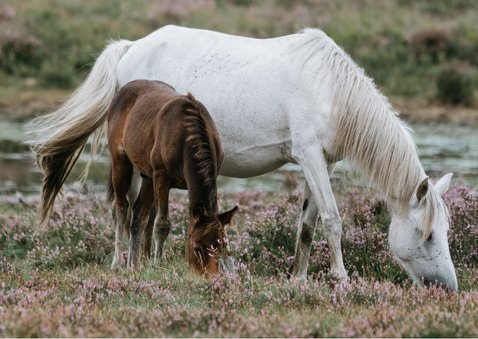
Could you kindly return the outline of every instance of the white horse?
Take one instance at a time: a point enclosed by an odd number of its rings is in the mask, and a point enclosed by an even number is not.
[[[56,111],[32,122],[31,129],[36,135],[32,141],[40,166],[43,160],[62,152],[64,145],[74,145],[76,150],[72,158],[72,167],[86,140],[84,133],[104,115],[118,87],[136,79],[154,79],[168,82],[181,92],[190,91],[205,104],[215,121],[223,142],[225,157],[221,170],[221,175],[246,178],[271,171],[287,163],[299,163],[306,177],[303,208],[298,227],[295,258],[291,271],[293,278],[306,279],[310,248],[319,214],[323,225],[331,254],[331,272],[341,279],[347,280],[341,249],[342,224],[329,180],[336,162],[348,157],[371,182],[388,203],[392,217],[389,233],[390,248],[404,268],[419,286],[438,283],[457,291],[457,281],[447,242],[448,212],[441,196],[448,188],[452,174],[447,174],[433,186],[420,164],[415,145],[408,129],[363,71],[322,30],[308,29],[296,34],[270,39],[257,39],[235,36],[204,30],[166,26],[137,41],[122,40],[110,43],[98,58],[89,76],[66,103]]]

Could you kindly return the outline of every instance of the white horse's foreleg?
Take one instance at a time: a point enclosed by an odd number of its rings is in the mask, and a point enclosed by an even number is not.
[[[304,191],[302,210],[298,225],[295,254],[293,263],[290,271],[291,277],[301,280],[305,280],[309,263],[310,250],[315,233],[319,212],[318,206],[313,197],[306,180]],[[333,164],[328,166],[328,170],[329,178],[335,167],[335,164]]]
[[[326,237],[328,242],[331,260],[330,266],[331,272],[343,281],[347,280],[348,276],[343,263],[343,259],[341,247],[342,223],[330,183],[329,170],[333,167],[329,167],[319,143],[315,145],[309,145],[305,150],[301,150],[296,157],[304,172],[308,188],[315,202],[321,217]],[[314,207],[309,212],[306,208],[298,235],[298,246],[294,263],[298,263],[297,268],[294,266],[292,273],[293,277],[302,278],[306,275],[308,257],[310,253],[310,246],[315,228],[315,223],[311,220],[316,220],[317,214]]]

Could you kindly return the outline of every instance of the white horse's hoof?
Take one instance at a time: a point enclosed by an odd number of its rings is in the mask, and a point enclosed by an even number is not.
[[[295,276],[291,275],[288,280],[291,284],[302,284],[307,282],[308,281],[307,276],[306,274],[301,274],[303,275],[299,275]]]
[[[116,259],[113,259],[113,261],[111,265],[111,270],[113,271],[117,271],[119,270],[121,265],[120,266],[120,261]]]
[[[348,274],[344,271],[331,271],[331,274],[337,279],[339,283],[344,284],[349,282],[349,278]]]

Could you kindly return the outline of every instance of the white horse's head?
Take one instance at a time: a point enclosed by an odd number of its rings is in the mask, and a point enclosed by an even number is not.
[[[448,243],[447,232],[449,228],[448,212],[441,196],[448,189],[452,175],[451,173],[442,177],[435,185],[431,184],[427,178],[419,184],[409,204],[408,212],[404,215],[392,212],[392,220],[389,232],[389,243],[391,251],[395,254],[401,264],[418,286],[423,287],[437,284],[456,291],[458,287],[454,266],[450,254]]]

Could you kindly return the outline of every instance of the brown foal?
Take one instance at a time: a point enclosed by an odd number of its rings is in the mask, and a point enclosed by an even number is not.
[[[215,274],[220,270],[222,257],[227,254],[227,242],[224,226],[230,222],[238,207],[218,215],[216,176],[223,158],[223,154],[218,132],[212,119],[204,106],[191,95],[180,95],[170,85],[157,81],[137,80],[129,83],[119,90],[112,102],[107,115],[108,123],[107,137],[111,159],[111,180],[110,184],[113,201],[113,214],[116,225],[115,254],[112,265],[113,270],[122,263],[120,243],[125,225],[131,221],[127,266],[133,268],[138,265],[141,249],[141,243],[150,214],[155,213],[153,232],[155,242],[153,255],[156,260],[161,257],[164,242],[169,234],[168,207],[169,189],[174,188],[187,189],[189,198],[189,213],[190,217],[187,246],[187,258],[191,267],[198,273]],[[131,184],[134,169],[140,171],[142,179],[138,195]],[[132,219],[128,217],[128,208],[132,208]]]

